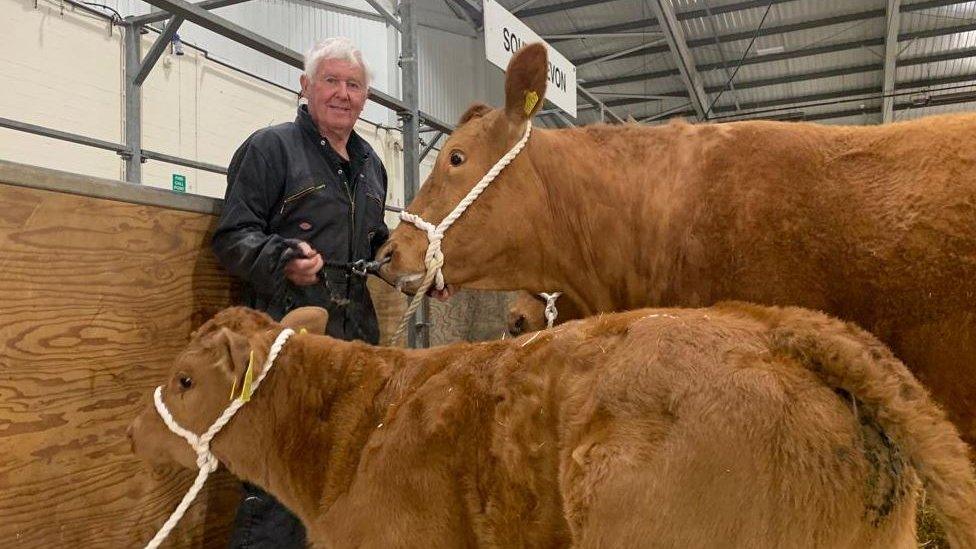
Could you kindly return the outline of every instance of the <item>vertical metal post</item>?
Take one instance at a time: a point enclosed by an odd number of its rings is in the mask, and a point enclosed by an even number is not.
[[[400,60],[402,83],[402,96],[407,110],[400,113],[403,123],[404,177],[404,202],[407,206],[413,199],[419,187],[419,164],[420,160],[419,139],[419,100],[418,93],[419,83],[417,57],[417,24],[413,9],[413,0],[400,0],[399,9],[401,40],[401,56]],[[429,304],[425,302],[410,325],[408,333],[408,344],[412,347],[429,347],[429,341],[427,326]]]
[[[894,120],[893,112],[895,99],[893,95],[895,88],[897,59],[899,47],[898,35],[900,30],[900,9],[901,0],[888,0],[886,12],[886,31],[883,82],[882,117],[882,123],[887,124]]]
[[[141,86],[136,84],[135,80],[140,68],[141,54],[141,46],[140,25],[130,24],[125,25],[124,40],[124,87],[125,99],[124,106],[125,112],[124,143],[130,151],[125,155],[125,180],[130,183],[141,184],[141,165],[143,160],[141,152]]]

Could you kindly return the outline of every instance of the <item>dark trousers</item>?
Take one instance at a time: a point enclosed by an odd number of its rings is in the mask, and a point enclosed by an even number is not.
[[[304,549],[306,544],[305,530],[300,520],[272,496],[254,485],[244,482],[242,500],[238,508],[229,546],[232,549]]]

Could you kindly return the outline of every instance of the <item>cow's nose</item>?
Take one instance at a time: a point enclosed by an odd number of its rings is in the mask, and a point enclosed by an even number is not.
[[[513,336],[518,336],[524,333],[525,316],[524,314],[520,314],[513,319],[510,319],[509,326],[509,333]]]

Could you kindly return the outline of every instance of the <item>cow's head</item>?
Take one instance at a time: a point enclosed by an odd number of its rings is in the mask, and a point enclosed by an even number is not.
[[[278,325],[266,314],[246,308],[237,307],[223,310],[192,334],[189,344],[176,358],[162,387],[162,400],[177,423],[184,428],[198,435],[204,433],[230,404],[232,390],[242,388],[251,350],[256,338],[269,333],[276,334],[287,326],[297,330],[305,328],[310,332],[320,334],[324,332],[328,316],[324,309],[305,307],[291,312]],[[145,410],[133,421],[128,430],[133,450],[143,460],[155,465],[176,463],[192,469],[196,468],[196,456],[186,441],[169,430],[150,401]],[[259,371],[268,352],[265,348],[255,348],[255,368]],[[218,443],[225,432],[233,428],[235,422],[233,418],[216,437],[212,446],[215,454],[219,455]],[[257,391],[254,398],[260,398],[261,392]]]
[[[518,336],[525,333],[541,330],[547,328],[547,320],[545,316],[546,301],[535,292],[519,291],[509,309],[507,321],[507,328],[509,335]],[[554,325],[558,325],[571,320],[575,320],[583,317],[580,308],[565,296],[561,296],[556,302],[557,314]]]
[[[543,103],[547,74],[547,53],[542,43],[522,47],[512,58],[507,69],[505,89],[506,101],[504,108],[493,109],[483,105],[474,105],[463,115],[457,128],[443,146],[430,175],[407,210],[437,226],[497,162],[522,138],[527,125]],[[506,167],[483,193],[446,232],[441,246],[445,257],[443,273],[448,284],[485,289],[498,289],[510,284],[510,280],[499,284],[491,275],[516,269],[521,258],[532,251],[524,241],[533,234],[524,224],[527,212],[543,209],[538,188],[541,183],[527,156],[536,135],[535,131],[524,150]],[[427,234],[410,223],[401,223],[378,253],[377,259],[389,260],[379,273],[389,283],[408,293],[415,293],[425,270],[424,258],[428,245]]]

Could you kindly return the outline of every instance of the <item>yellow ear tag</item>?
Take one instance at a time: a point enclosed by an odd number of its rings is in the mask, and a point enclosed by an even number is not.
[[[539,100],[538,94],[534,91],[526,91],[525,96],[524,109],[526,116],[529,116],[532,112]]]
[[[307,333],[307,329],[305,328],[301,328],[299,332],[300,335],[303,335]]]
[[[249,363],[243,379],[241,391],[239,398],[240,402],[247,402],[249,401],[253,391],[252,387],[253,381],[253,366],[254,362],[253,349],[252,349],[249,356]]]
[[[236,376],[230,393],[229,401],[234,399],[234,395],[236,391],[237,387],[237,381]]]

